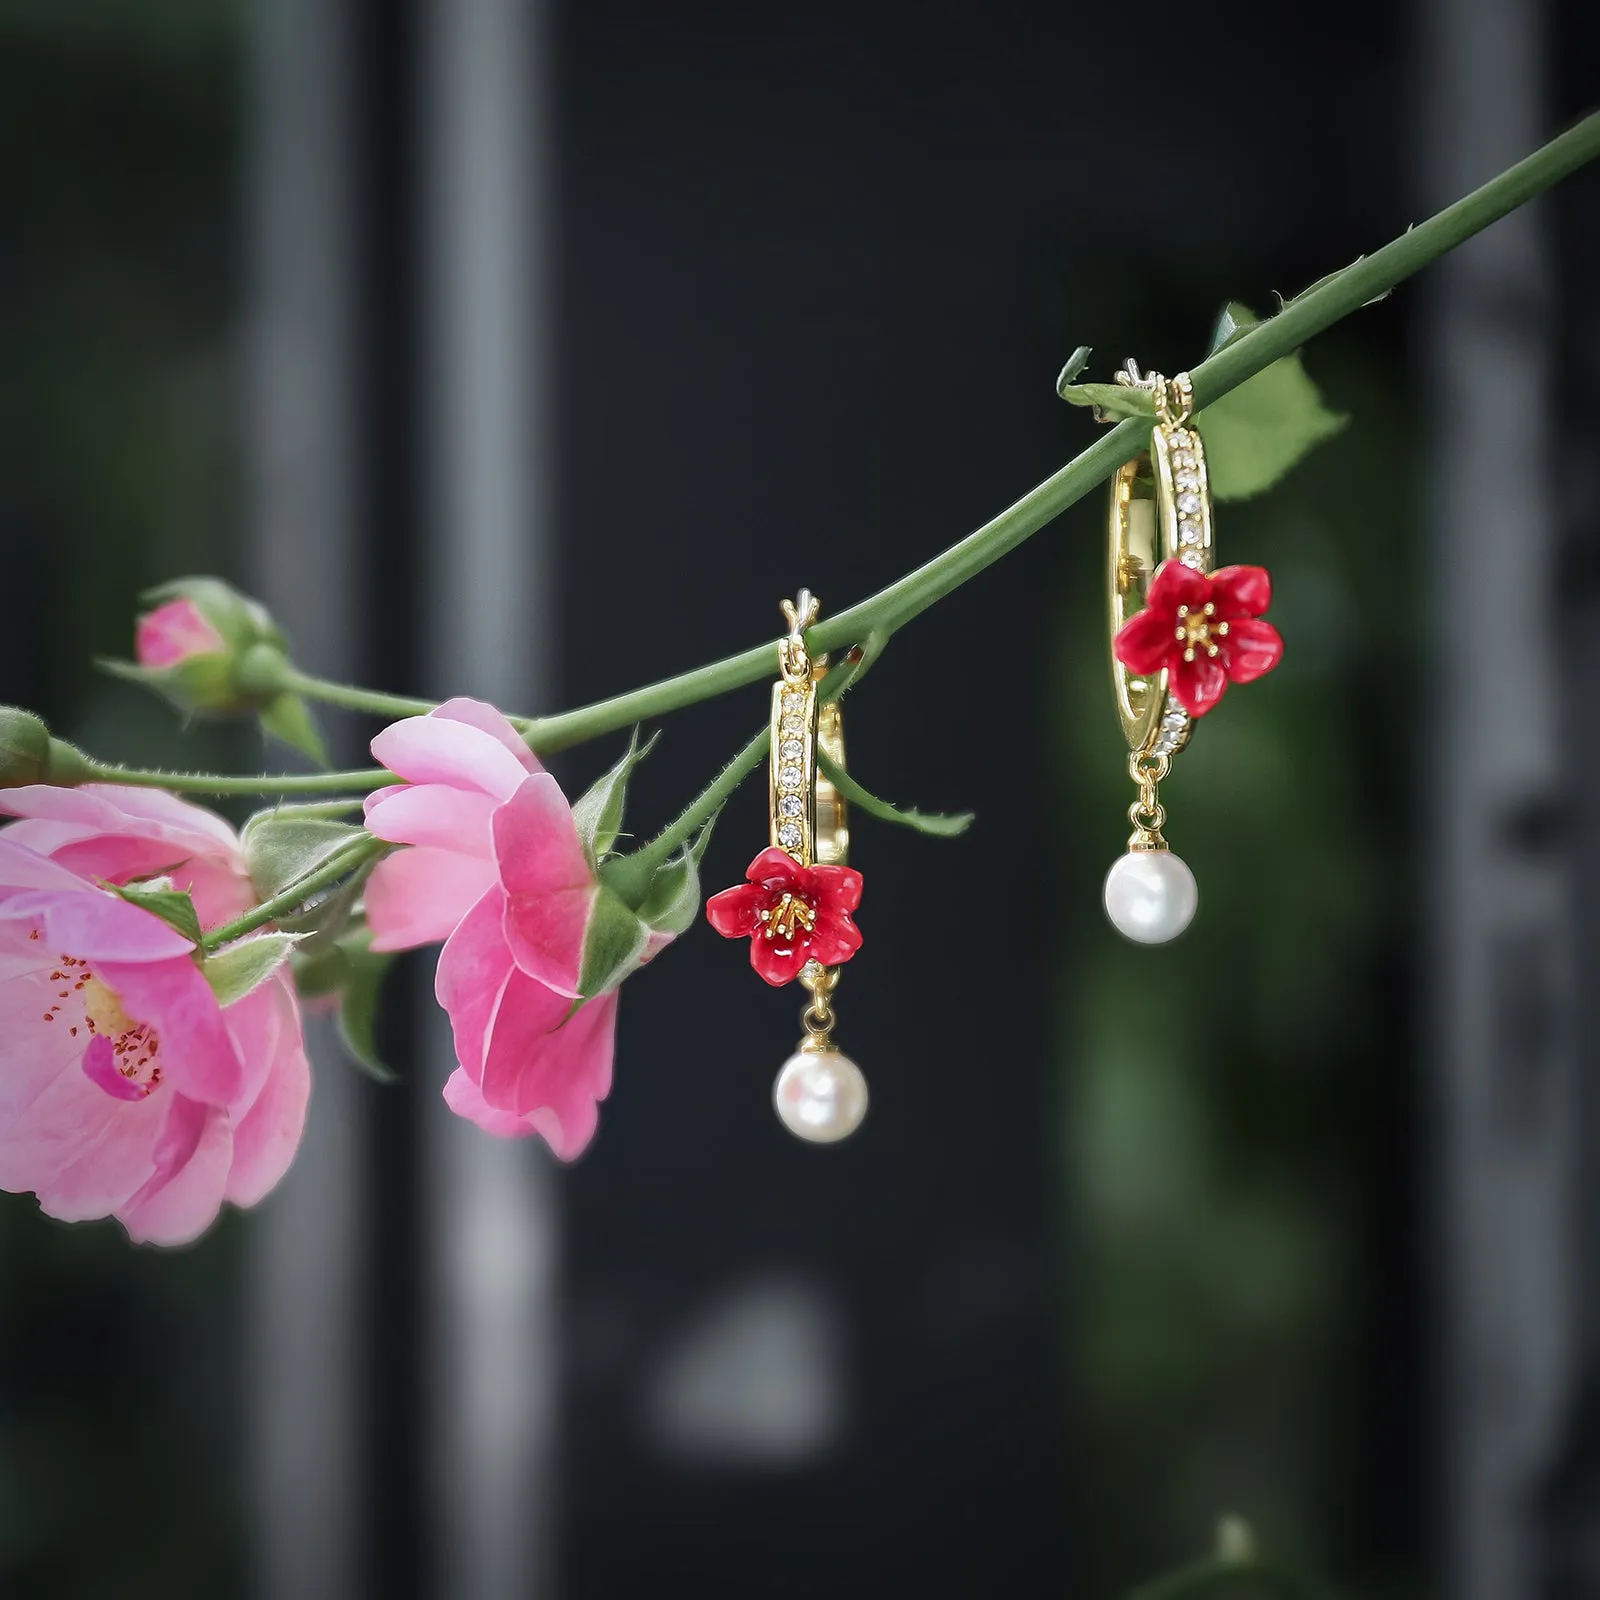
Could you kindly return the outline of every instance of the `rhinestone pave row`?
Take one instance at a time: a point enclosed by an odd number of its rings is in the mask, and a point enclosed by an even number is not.
[[[1204,451],[1198,434],[1185,428],[1165,426],[1159,430],[1166,448],[1165,455],[1172,477],[1176,517],[1177,557],[1185,566],[1207,573],[1212,565],[1207,478]],[[1166,694],[1155,738],[1150,747],[1150,754],[1172,756],[1186,745],[1192,731],[1192,718],[1171,691]]]
[[[778,844],[798,860],[804,859],[806,807],[805,784],[805,749],[808,732],[810,692],[786,688],[782,690],[775,768],[774,799],[777,825],[775,837]]]
[[[1209,570],[1211,563],[1209,516],[1207,504],[1207,476],[1203,449],[1198,434],[1181,428],[1162,428],[1166,457],[1172,475],[1177,523],[1178,558],[1187,566],[1202,571]]]

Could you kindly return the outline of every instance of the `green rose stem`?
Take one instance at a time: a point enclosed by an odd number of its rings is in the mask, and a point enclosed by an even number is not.
[[[1293,300],[1279,313],[1191,369],[1197,410],[1213,402],[1600,154],[1600,113],[1591,115],[1479,189]],[[1024,542],[1146,447],[1150,423],[1130,417],[1000,515],[914,572],[807,631],[806,644],[814,657],[860,642],[863,658],[833,669],[823,694],[839,695],[871,664],[891,634]],[[774,669],[774,645],[770,643],[602,702],[545,718],[512,718],[534,750],[554,752],[757,681]],[[209,794],[322,794],[343,789],[369,790],[396,781],[384,768],[305,775],[232,776],[130,769],[90,760],[76,781],[98,780]],[[770,734],[763,728],[679,817],[640,850],[606,864],[606,881],[630,904],[640,903],[653,873],[709,821],[766,752]],[[363,838],[301,881],[247,915],[207,935],[203,947],[213,949],[292,909],[382,848],[378,841]],[[302,673],[279,657],[269,685],[385,717],[427,713],[434,703],[331,683]]]
[[[87,758],[85,772],[73,782],[106,782],[212,795],[289,794],[326,794],[329,790],[350,789],[366,791],[401,781],[384,767],[303,775],[268,774],[237,776],[207,773],[177,772],[124,767]]]
[[[1191,369],[1197,408],[1203,408],[1573,172],[1600,155],[1599,113],[1592,114],[1477,190],[1296,298],[1279,313]],[[1021,544],[1107,478],[1146,445],[1149,423],[1127,418],[988,524],[877,594],[828,618],[807,632],[807,646],[816,655],[874,636],[881,641]],[[621,695],[546,718],[512,718],[533,749],[547,754],[760,680],[772,672],[774,644],[770,641],[730,657]],[[91,763],[91,778],[206,793],[315,793],[341,789],[368,789],[394,780],[382,769],[301,776],[236,777],[150,772]],[[384,694],[311,677],[285,663],[274,675],[275,686],[379,716],[413,715],[434,709],[432,701]],[[749,771],[761,758],[750,745],[715,782],[718,792],[741,760]],[[661,838],[678,831],[682,817]]]
[[[278,917],[294,911],[306,900],[321,890],[331,886],[386,848],[385,843],[366,834],[352,841],[320,867],[283,891],[234,920],[205,933],[200,948],[209,953],[259,928]]]
[[[1600,155],[1599,113],[1590,116],[1464,198],[1296,298],[1276,316],[1260,324],[1191,370],[1197,410],[1212,403],[1320,333]],[[876,631],[887,634],[926,610],[1031,537],[1146,446],[1149,423],[1128,418],[990,522],[917,570],[807,631],[807,646],[815,654],[836,650]],[[511,718],[540,753],[554,752],[758,681],[772,672],[774,644],[768,642],[719,661],[594,704],[543,718]],[[293,672],[283,686],[354,709],[385,715],[427,712],[433,704],[328,683]]]

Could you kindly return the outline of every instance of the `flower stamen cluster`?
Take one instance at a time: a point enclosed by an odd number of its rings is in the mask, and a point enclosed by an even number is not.
[[[813,904],[793,893],[785,892],[776,906],[759,910],[759,919],[765,924],[764,935],[769,940],[780,939],[787,943],[792,942],[798,928],[809,934],[816,928],[816,912]]]
[[[1183,655],[1186,662],[1195,662],[1197,648],[1204,648],[1208,657],[1217,658],[1222,647],[1211,638],[1214,633],[1219,639],[1227,636],[1230,625],[1226,620],[1213,622],[1217,606],[1212,602],[1208,602],[1197,612],[1192,612],[1188,605],[1180,605],[1175,612],[1180,624],[1175,629],[1175,640],[1186,645]]]

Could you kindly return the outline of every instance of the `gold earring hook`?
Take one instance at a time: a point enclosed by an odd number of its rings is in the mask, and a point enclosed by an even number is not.
[[[1186,371],[1169,380],[1159,372],[1143,373],[1135,359],[1130,357],[1114,374],[1114,380],[1118,385],[1151,393],[1158,421],[1168,427],[1182,427],[1193,414],[1193,389],[1191,376]],[[1122,420],[1097,406],[1092,409],[1093,420],[1103,424]]]
[[[793,683],[810,676],[811,662],[805,643],[803,632],[815,622],[820,609],[820,601],[806,588],[801,588],[794,602],[784,599],[779,603],[790,630],[788,636],[779,642],[780,669],[785,680]]]

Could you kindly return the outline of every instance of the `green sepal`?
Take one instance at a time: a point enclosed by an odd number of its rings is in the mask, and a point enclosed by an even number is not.
[[[203,938],[201,925],[189,891],[173,888],[170,879],[163,876],[123,885],[105,883],[105,887],[127,902],[155,915],[197,946]]]
[[[389,1085],[399,1082],[399,1075],[383,1061],[376,1044],[376,1020],[382,988],[395,959],[394,954],[374,952],[369,947],[370,932],[363,926],[346,935],[336,947],[346,958],[348,974],[336,1019],[336,1029],[343,1048],[361,1070],[378,1082]]]
[[[586,931],[579,981],[580,994],[585,999],[595,997],[614,988],[641,963],[649,941],[650,929],[640,916],[602,884],[598,889]]]
[[[817,756],[819,768],[851,804],[880,819],[911,828],[928,836],[944,838],[956,837],[965,832],[975,819],[975,813],[925,813],[914,809],[897,807],[869,792],[843,768],[819,750]]]
[[[686,846],[655,874],[638,913],[638,918],[654,931],[676,936],[692,925],[700,904],[699,874],[691,848]]]
[[[689,846],[691,856],[696,868],[702,862],[713,831],[720,818],[723,807],[719,806],[717,810],[711,814]]]
[[[201,958],[201,971],[217,998],[219,1005],[225,1008],[243,998],[269,979],[289,958],[298,940],[299,935],[283,932],[271,932],[244,939]]]
[[[695,920],[701,901],[699,869],[721,808],[706,823],[695,837],[653,875],[637,914],[652,931],[675,937],[688,929]]]
[[[305,700],[299,695],[285,692],[279,694],[259,711],[259,720],[263,731],[304,754],[324,768],[329,764],[327,752],[312,714]]]
[[[394,959],[392,955],[367,953],[353,965],[353,971],[336,1017],[336,1030],[344,1050],[365,1074],[381,1084],[391,1086],[400,1082],[400,1075],[383,1060],[377,1049],[375,1037],[375,1023],[382,986]]]
[[[252,702],[240,696],[233,683],[231,658],[226,653],[192,654],[171,666],[147,667],[115,658],[97,657],[94,664],[107,673],[151,690],[163,698],[175,709],[185,714],[200,712],[219,715],[235,715],[252,709]]]
[[[298,945],[291,953],[290,960],[292,974],[297,991],[303,1000],[311,1001],[341,994],[350,977],[350,961],[338,941],[331,941],[315,946],[308,940]]]
[[[1273,486],[1316,446],[1337,434],[1347,425],[1348,417],[1329,410],[1296,352],[1276,361],[1195,415],[1205,444],[1211,493],[1217,501],[1249,498]],[[1231,302],[1220,315],[1211,345],[1212,355],[1261,323],[1247,307]]]
[[[370,932],[364,925],[349,929],[338,940],[314,944],[309,940],[292,951],[291,962],[297,990],[306,1001],[338,996],[335,1025],[342,1048],[357,1067],[376,1081],[390,1086],[400,1081],[398,1074],[384,1062],[377,1048],[375,1024],[382,987],[396,957],[391,953],[374,953],[370,948]]]
[[[283,805],[254,814],[245,824],[240,836],[246,865],[252,883],[262,901],[272,899],[324,865],[363,833],[359,827],[320,815],[305,815],[305,811],[315,812],[320,808]]]
[[[630,736],[629,746],[617,763],[597,780],[572,807],[573,820],[591,866],[598,867],[613,851],[616,841],[621,835],[628,780],[634,767],[649,754],[655,743],[654,737],[641,747],[637,727]]]

